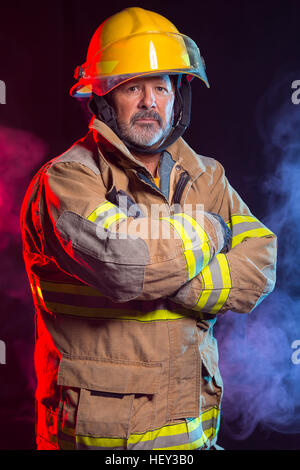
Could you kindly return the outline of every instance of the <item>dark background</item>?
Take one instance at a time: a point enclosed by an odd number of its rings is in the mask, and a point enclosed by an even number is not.
[[[6,83],[6,105],[0,105],[0,123],[2,135],[0,142],[0,165],[3,193],[1,223],[3,241],[0,245],[2,255],[0,333],[0,339],[6,343],[6,364],[0,364],[0,449],[34,449],[33,407],[34,379],[33,358],[34,324],[32,303],[23,264],[20,239],[16,222],[9,227],[11,216],[16,221],[25,190],[32,176],[43,163],[64,151],[87,132],[87,122],[78,102],[69,96],[69,90],[73,83],[73,72],[76,66],[84,62],[89,41],[94,31],[105,18],[128,6],[138,6],[159,12],[173,22],[179,30],[194,39],[205,59],[211,89],[207,90],[197,79],[193,80],[193,104],[191,125],[184,137],[197,152],[217,159],[224,165],[229,180],[258,218],[264,217],[269,207],[264,184],[272,173],[279,157],[274,152],[273,161],[265,158],[265,144],[262,138],[262,128],[272,121],[272,107],[279,102],[290,99],[292,80],[300,79],[299,49],[300,1],[273,1],[221,0],[190,2],[162,0],[128,2],[112,0],[108,2],[51,0],[51,2],[6,2],[1,7],[0,34],[0,79]],[[252,434],[241,441],[221,427],[220,444],[229,449],[300,449],[300,434],[276,432],[259,423]],[[266,107],[265,97],[277,84],[279,88],[274,102],[269,100]]]

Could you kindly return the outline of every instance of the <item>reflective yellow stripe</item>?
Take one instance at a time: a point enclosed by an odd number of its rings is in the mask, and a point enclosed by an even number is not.
[[[110,448],[119,447],[124,447],[124,449],[126,445],[126,441],[125,439],[115,438],[101,438],[88,436],[76,435],[76,442],[79,443],[86,445],[84,446],[97,447],[112,447]]]
[[[214,418],[217,419],[219,414],[219,409],[215,407],[213,407],[203,412],[200,417],[187,421],[189,433],[190,433],[199,427],[200,424],[206,421],[210,420]]]
[[[97,289],[87,286],[63,283],[55,283],[53,282],[40,280],[40,281],[36,281],[36,289],[41,306],[56,313],[78,316],[104,318],[110,318],[124,320],[133,320],[141,322],[145,322],[169,320],[174,320],[186,317],[184,313],[179,313],[164,309],[160,309],[144,313],[142,313],[138,310],[128,308],[126,309],[117,309],[108,307],[91,307],[74,305],[57,302],[50,302],[45,299],[47,295],[47,291],[74,295],[74,303],[76,300],[76,296],[81,295],[89,297],[104,297]],[[70,297],[70,302],[72,302],[73,298]],[[40,283],[40,288],[37,283],[38,282]],[[44,290],[44,296],[42,293]]]
[[[202,249],[203,253],[203,266],[207,265],[211,257],[211,253],[209,244],[209,240],[206,233],[202,227],[197,223],[197,221],[190,216],[186,214],[183,213],[181,214],[184,219],[188,220],[194,229],[197,233],[200,239],[203,243]]]
[[[174,425],[170,425],[164,426],[155,430],[146,432],[142,434],[131,434],[129,438],[128,444],[133,444],[138,442],[142,442],[154,440],[159,437],[165,437],[172,436],[180,434],[187,432],[187,427],[186,422]]]
[[[172,224],[175,229],[183,242],[185,250],[191,250],[193,249],[193,245],[191,240],[189,236],[181,223],[177,220],[170,218],[163,218],[161,219],[166,220],[171,224]]]
[[[205,289],[212,289],[213,287],[213,283],[212,274],[209,265],[207,267],[202,270],[202,274],[204,282]]]
[[[230,290],[229,288],[225,289],[222,289],[218,300],[214,307],[208,312],[206,313],[214,314],[218,313],[223,306],[229,296]]]
[[[216,423],[216,426],[211,426],[210,428],[204,429],[202,437],[192,443],[196,444],[196,448],[203,446],[208,440],[214,438],[218,431],[220,422],[219,417],[220,410],[216,407],[214,407],[202,413],[200,417],[193,420],[187,422],[188,432],[191,433],[201,426],[205,421],[209,421],[214,419]]]
[[[256,238],[273,235],[273,234],[270,230],[265,227],[261,227],[263,228],[259,228],[251,230],[246,231],[233,237],[232,242],[232,247],[236,246],[237,245],[247,238]]]
[[[32,289],[33,298],[36,299],[37,302],[40,307],[47,310],[47,308],[45,304],[42,291],[39,284],[38,284],[36,279],[33,276],[32,281],[32,283],[30,283],[31,291]]]
[[[139,311],[134,311],[126,310],[126,311],[119,309],[102,308],[84,307],[51,302],[45,302],[47,309],[52,312],[57,313],[71,315],[75,316],[92,317],[107,319],[106,318],[144,322],[171,320],[183,318],[185,316],[168,310],[156,310],[144,314]]]
[[[196,262],[195,257],[193,251],[193,245],[191,240],[189,236],[181,223],[177,220],[170,218],[162,218],[162,220],[167,220],[174,228],[178,234],[182,241],[184,246],[184,255],[186,259],[188,276],[189,280],[196,276]]]
[[[36,290],[38,297],[43,301],[44,299],[43,298],[42,291],[39,285],[36,285]]]
[[[203,288],[194,308],[196,310],[205,311],[206,313],[215,314],[222,308],[228,297],[232,285],[230,271],[227,258],[225,254],[219,254],[215,258],[212,265],[208,265],[202,270]],[[217,277],[218,275],[219,279],[221,274],[221,285],[216,283]],[[217,294],[220,291],[218,298],[210,297]],[[210,305],[213,300],[214,304]],[[217,270],[219,269],[220,273]]]
[[[200,417],[191,420],[187,420],[183,423],[172,425],[167,425],[157,429],[140,434],[131,434],[127,442],[128,448],[136,444],[136,448],[138,451],[138,444],[144,442],[153,442],[154,445],[153,450],[189,450],[202,447],[208,440],[216,434],[218,427],[219,408],[214,407],[202,413]],[[201,436],[195,440],[184,444],[178,444],[170,445],[172,441],[172,436],[182,435],[182,439],[184,440],[186,435],[191,436],[193,431],[197,431],[198,428],[201,433]],[[168,444],[168,440],[164,441],[167,443],[162,447],[155,446],[155,440],[163,437],[167,438],[170,437],[169,446]],[[209,420],[215,420],[217,428],[213,425],[208,428],[203,430],[202,427],[203,423],[211,421]]]
[[[241,243],[244,239],[249,238],[256,238],[275,235],[266,227],[255,217],[251,215],[232,215],[230,220],[227,224],[229,228],[233,231],[232,248],[233,247]],[[236,234],[235,229],[237,229],[240,224],[246,224],[247,229],[240,233]],[[250,225],[255,223],[261,226],[252,229]]]
[[[187,450],[196,449],[201,447],[215,436],[219,428],[219,410],[216,406],[203,412],[200,417],[192,419],[176,424],[166,425],[156,429],[137,434],[130,434],[128,439],[113,437],[97,437],[81,435],[76,435],[76,442],[86,447],[111,448],[121,447],[125,449],[131,448],[138,450],[139,448],[138,444],[148,442],[150,447],[153,445],[153,450]],[[172,442],[172,436],[178,436],[182,435],[183,440],[191,436],[193,432],[196,440],[180,444],[170,445]],[[170,440],[166,439],[164,447],[155,447],[155,440],[163,437],[167,438],[170,437]],[[208,423],[209,428],[203,429],[203,423]],[[72,443],[66,442],[66,445],[72,447]],[[197,434],[197,429],[199,429],[200,437]],[[159,446],[159,441],[156,442]]]
[[[103,226],[104,228],[109,229],[110,226],[115,222],[120,219],[125,219],[128,217],[123,213],[117,213],[111,216],[106,218],[104,223]]]
[[[232,214],[231,219],[233,223],[233,224],[237,224],[246,222],[250,223],[255,222],[259,222],[258,219],[253,216],[247,215],[233,215]]]
[[[231,288],[232,286],[230,272],[226,254],[218,254],[217,257],[221,272],[223,284],[224,288]]]
[[[110,202],[108,201],[105,202],[100,204],[87,218],[92,221],[94,222],[100,214],[113,208],[116,208],[116,206]]]
[[[207,265],[201,272],[203,280],[203,288],[200,296],[197,302],[197,309],[202,310],[206,303],[211,293],[211,289],[213,288],[213,284],[212,277],[209,265]]]
[[[196,273],[196,263],[194,254],[192,250],[186,250],[184,253],[186,260],[188,272],[188,280],[189,280],[195,277]]]
[[[220,293],[219,299],[218,300],[214,307],[211,309],[209,313],[214,314],[218,312],[223,306],[227,299],[232,285],[231,280],[230,272],[226,255],[224,254],[219,254],[218,256],[217,254],[222,277],[223,285],[224,286]]]

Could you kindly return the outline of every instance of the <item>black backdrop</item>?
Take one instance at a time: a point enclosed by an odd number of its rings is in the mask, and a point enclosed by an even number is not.
[[[0,104],[0,132],[1,204],[1,229],[0,244],[2,260],[1,287],[0,338],[6,345],[5,363],[0,365],[0,449],[34,449],[33,404],[34,379],[33,364],[33,331],[34,325],[31,300],[23,265],[17,222],[18,213],[25,189],[34,173],[44,162],[61,153],[86,133],[87,123],[79,104],[69,96],[68,92],[73,83],[73,68],[84,62],[88,44],[93,32],[105,18],[128,6],[137,6],[156,11],[167,17],[183,32],[194,39],[206,61],[210,90],[194,79],[193,92],[192,123],[184,137],[192,147],[200,153],[216,158],[222,163],[231,182],[258,218],[264,217],[268,208],[268,199],[262,187],[273,171],[272,160],[265,158],[262,131],[272,120],[272,108],[276,103],[269,100],[267,107],[262,103],[272,88],[284,83],[277,96],[278,100],[290,100],[292,80],[300,79],[299,49],[300,1],[275,1],[219,0],[191,2],[149,0],[130,2],[112,0],[108,2],[89,0],[90,2],[53,0],[49,2],[7,2],[1,6],[0,51],[0,79],[6,84],[6,104]],[[300,435],[275,432],[259,424],[252,434],[243,440],[235,439],[221,428],[220,444],[230,449],[300,449]],[[273,164],[278,164],[278,157],[274,153]]]

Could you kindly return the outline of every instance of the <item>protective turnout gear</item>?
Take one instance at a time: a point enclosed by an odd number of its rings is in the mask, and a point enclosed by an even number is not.
[[[195,76],[199,78],[209,87],[203,59],[196,44],[188,37],[180,33],[170,21],[157,13],[132,6],[112,16],[97,29],[90,42],[86,62],[75,69],[75,77],[79,80],[70,90],[71,95],[78,98],[91,97],[89,105],[90,109],[95,116],[104,122],[119,136],[119,131],[114,110],[104,96],[114,88],[131,79],[142,76],[162,74],[179,75],[175,89],[174,120],[172,132],[168,137],[156,150],[163,151],[180,137],[190,124],[191,97],[190,80]],[[152,152],[147,147],[135,145],[127,141],[126,146],[135,151]]]
[[[93,119],[88,135],[63,154],[47,163],[35,176],[24,199],[21,221],[25,261],[36,310],[37,437],[39,449],[198,449],[213,446],[218,436],[222,382],[219,371],[217,345],[212,333],[217,316],[225,311],[250,312],[275,286],[276,236],[254,216],[228,182],[222,167],[216,160],[198,155],[180,138],[162,154],[159,166],[159,188],[143,164],[135,158],[121,140],[101,120]],[[228,246],[223,220],[232,233],[232,243]]]
[[[217,315],[227,311],[249,312],[271,292],[275,285],[276,236],[249,212],[248,208],[227,181],[222,167],[216,160],[198,155],[180,137],[190,121],[190,80],[194,75],[208,84],[202,59],[195,43],[161,15],[138,8],[128,8],[110,18],[100,26],[92,38],[85,63],[76,70],[78,81],[71,91],[72,96],[91,98],[90,107],[94,114],[89,133],[63,154],[44,165],[31,182],[22,205],[21,222],[25,263],[36,310],[37,437],[38,449],[113,449],[146,450],[156,449],[185,450],[208,448],[215,445],[219,428],[222,381],[218,367],[218,352],[213,330]],[[153,176],[118,136],[118,128],[114,111],[106,99],[110,90],[133,78],[164,73],[178,75],[174,114],[174,130],[156,150],[161,153],[157,178]]]

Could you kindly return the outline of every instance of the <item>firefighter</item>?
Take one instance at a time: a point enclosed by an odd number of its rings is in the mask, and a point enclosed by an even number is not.
[[[217,442],[223,386],[218,366],[218,351],[212,328],[219,317],[228,310],[240,313],[249,313],[275,288],[276,236],[256,218],[228,182],[221,164],[214,159],[196,154],[182,138],[190,120],[192,78],[197,77],[209,88],[203,60],[195,43],[160,14],[133,6],[113,15],[97,29],[90,42],[86,62],[75,70],[76,82],[70,92],[72,96],[87,99],[92,116],[87,135],[62,154],[46,163],[32,180],[24,199],[21,214],[24,259],[35,305],[36,325],[35,365],[37,377],[36,402],[36,423],[37,449],[109,449],[144,450],[159,449],[184,450],[217,448]]]

